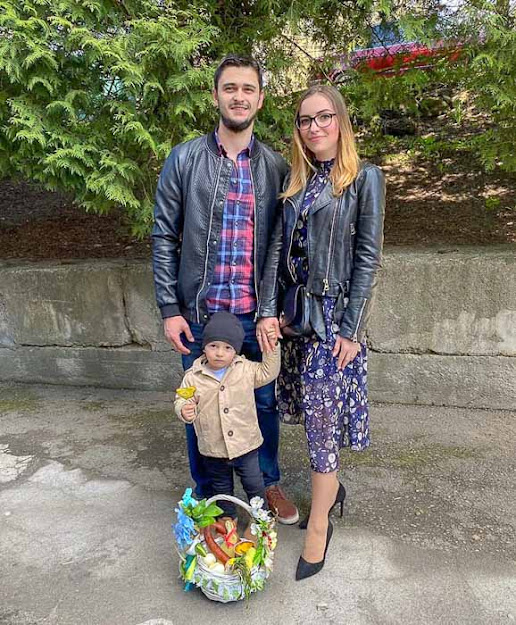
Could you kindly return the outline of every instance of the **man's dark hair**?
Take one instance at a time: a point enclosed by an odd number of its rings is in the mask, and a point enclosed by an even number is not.
[[[260,91],[263,89],[263,75],[261,67],[255,59],[251,57],[245,57],[234,54],[229,54],[224,57],[216,69],[214,79],[214,84],[215,90],[217,90],[220,77],[224,69],[228,67],[249,67],[255,70],[258,76],[259,87]]]

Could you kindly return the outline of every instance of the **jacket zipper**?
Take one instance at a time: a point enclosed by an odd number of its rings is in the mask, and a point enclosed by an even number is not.
[[[295,230],[295,223],[291,233],[290,239],[289,246],[287,253],[287,267],[294,284],[298,282],[292,272],[290,261],[291,250],[293,242],[293,238]],[[295,206],[293,202],[288,198],[285,200],[290,203],[294,210],[294,214],[297,220],[297,211]]]
[[[201,286],[197,294],[196,299],[196,305],[197,323],[201,323],[200,319],[199,302],[199,298],[200,294],[204,288],[205,283],[206,279],[208,262],[209,256],[209,248],[213,218],[213,209],[215,204],[220,176],[224,159],[223,157],[220,157],[220,163],[217,175],[213,200],[211,205],[210,212],[210,219],[207,238],[206,245],[206,254],[203,278]]]
[[[357,337],[361,321],[366,303],[368,302],[367,298],[364,298],[360,311],[354,335],[353,334],[352,340],[357,343]]]
[[[253,191],[254,198],[253,213],[253,260],[254,264],[253,271],[254,282],[256,302],[256,311],[254,317],[255,322],[258,318],[259,308],[259,293],[257,281],[257,231],[258,229],[256,208],[257,204],[257,198],[253,175],[252,170],[251,161],[250,164],[249,169]]]
[[[330,234],[330,241],[329,248],[328,261],[325,278],[323,280],[323,289],[322,296],[329,290],[329,274],[333,251],[333,242],[334,244],[333,236],[336,219],[337,214],[340,200],[337,201],[333,214],[331,227]]]

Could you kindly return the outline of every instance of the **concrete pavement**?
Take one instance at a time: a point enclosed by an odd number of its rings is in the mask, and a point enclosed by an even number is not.
[[[177,572],[178,561],[170,530],[174,506],[189,482],[182,425],[172,416],[170,397],[164,393],[3,384],[0,388],[0,625],[116,625],[257,624],[414,625],[437,624],[492,625],[516,623],[516,412],[375,404],[372,408],[373,448],[362,454],[342,453],[341,477],[349,491],[343,519],[335,519],[335,532],[324,571],[309,580],[294,582],[293,575],[304,537],[299,528],[280,526],[275,570],[264,591],[251,597],[250,601],[224,605],[210,602],[198,591],[184,593]],[[307,457],[302,429],[282,427],[282,464],[285,488],[306,512],[309,490]]]

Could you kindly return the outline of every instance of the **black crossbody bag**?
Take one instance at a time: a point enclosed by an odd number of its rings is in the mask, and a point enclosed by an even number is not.
[[[293,285],[286,290],[283,301],[283,309],[282,332],[285,336],[292,337],[309,336],[313,334],[313,329],[310,323],[310,295],[304,285]]]

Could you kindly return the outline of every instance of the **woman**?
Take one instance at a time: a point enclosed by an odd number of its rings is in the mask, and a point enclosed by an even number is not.
[[[297,580],[309,577],[322,569],[333,530],[329,517],[332,508],[340,502],[341,516],[345,490],[338,480],[339,449],[346,446],[359,452],[369,446],[367,391],[366,382],[367,360],[364,336],[376,274],[381,262],[385,189],[382,171],[374,165],[361,163],[358,157],[350,121],[342,96],[334,87],[314,86],[301,97],[295,116],[291,175],[284,194],[283,247],[279,273],[283,293],[284,323],[290,323],[293,315],[288,309],[298,284],[307,288],[297,292],[298,309],[304,303],[309,314],[309,335],[289,337],[289,326],[283,328],[284,342],[282,369],[278,382],[280,416],[285,423],[304,422],[310,456],[312,495],[310,515],[300,526],[308,530],[296,573]]]

